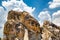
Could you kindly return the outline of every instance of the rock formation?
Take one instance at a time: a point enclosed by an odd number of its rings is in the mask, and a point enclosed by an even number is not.
[[[60,40],[60,27],[51,22],[47,21],[46,20],[43,24],[42,35],[42,39],[45,40]]]
[[[28,32],[28,36],[29,40],[60,40],[60,27],[51,22],[47,21],[44,21],[43,26],[41,28],[40,25],[37,20],[30,15],[29,14],[28,12],[22,11],[24,12],[19,12],[11,10],[11,11],[8,12],[7,22],[4,24],[4,33],[3,40],[24,40],[24,36],[26,29]]]
[[[19,12],[11,10],[12,11],[9,11],[7,19],[7,21],[4,26],[4,35],[3,40],[16,40],[16,38],[19,40],[24,40],[24,36],[25,30],[26,28],[28,30],[28,34],[29,40],[41,40],[41,36],[40,31],[41,33],[40,29],[40,25],[37,20],[30,15],[29,14],[28,12],[22,11],[24,12]]]

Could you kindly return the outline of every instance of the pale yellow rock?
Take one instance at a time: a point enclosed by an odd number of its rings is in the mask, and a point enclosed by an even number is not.
[[[28,30],[26,28],[25,31],[24,40],[29,40],[28,35]]]

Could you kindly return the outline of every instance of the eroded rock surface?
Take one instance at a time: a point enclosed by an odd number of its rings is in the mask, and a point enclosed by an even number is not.
[[[51,22],[47,21],[46,20],[43,24],[43,28],[42,35],[42,40],[60,40],[60,27],[56,25]]]
[[[25,32],[28,31],[26,34],[28,33],[28,35],[27,35],[28,37],[27,37],[27,40],[60,40],[60,27],[56,25],[53,23],[48,21],[44,21],[43,26],[41,28],[39,22],[33,17],[31,15],[30,16],[29,13],[24,11],[22,12],[13,11],[13,10],[9,11],[9,13],[8,13],[7,22],[5,23],[5,25],[4,25],[4,36],[3,36],[3,40],[25,40],[25,38],[26,36],[25,36]],[[25,37],[24,36],[25,36]]]
[[[40,29],[40,25],[37,20],[30,15],[29,14],[28,12],[22,11],[24,12],[19,12],[11,10],[12,11],[9,11],[7,19],[7,21],[4,26],[4,40],[16,40],[16,39],[20,40],[24,40],[24,37],[25,29],[29,30],[28,31],[28,36],[29,40],[41,40],[40,36],[41,37],[40,31],[41,33]]]

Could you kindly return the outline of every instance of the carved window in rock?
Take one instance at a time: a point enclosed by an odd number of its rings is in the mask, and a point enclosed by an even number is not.
[[[15,19],[15,14],[13,13],[11,13],[8,15],[8,19]]]
[[[19,24],[16,24],[15,29],[16,27],[17,32],[20,32],[20,30],[23,30],[23,27],[21,23],[17,23]]]
[[[22,16],[20,14],[13,12],[15,13],[11,13],[8,15],[8,19],[11,19],[18,20],[16,19],[20,20],[20,16]]]
[[[28,19],[30,18],[28,14],[26,17],[25,15],[25,20],[30,20]]]
[[[40,25],[41,24],[34,22],[36,21],[30,20],[30,25],[33,26],[39,27]]]
[[[16,20],[20,20],[20,16],[22,15],[19,14],[14,14],[14,19]]]
[[[7,22],[5,26],[6,26],[5,31],[9,32],[12,26],[12,25]]]
[[[22,15],[18,14],[17,17],[18,20],[20,20],[20,16]]]
[[[30,21],[30,25],[33,26],[34,26],[35,22],[34,24],[34,21]]]
[[[39,27],[40,26],[39,23],[34,24],[37,26],[35,27]]]
[[[18,33],[20,30],[18,27],[20,26],[20,23],[18,23],[18,25],[17,23],[15,27]]]

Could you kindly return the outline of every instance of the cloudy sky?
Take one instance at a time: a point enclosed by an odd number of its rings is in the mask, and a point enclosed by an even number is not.
[[[4,23],[5,23],[7,19],[8,11],[12,10],[17,11],[26,11],[30,13],[30,15],[31,15],[38,20],[41,25],[45,19],[46,20],[47,20],[52,22],[56,24],[57,25],[59,25],[60,23],[60,0],[0,0],[0,37],[4,36],[3,35],[3,31]]]

